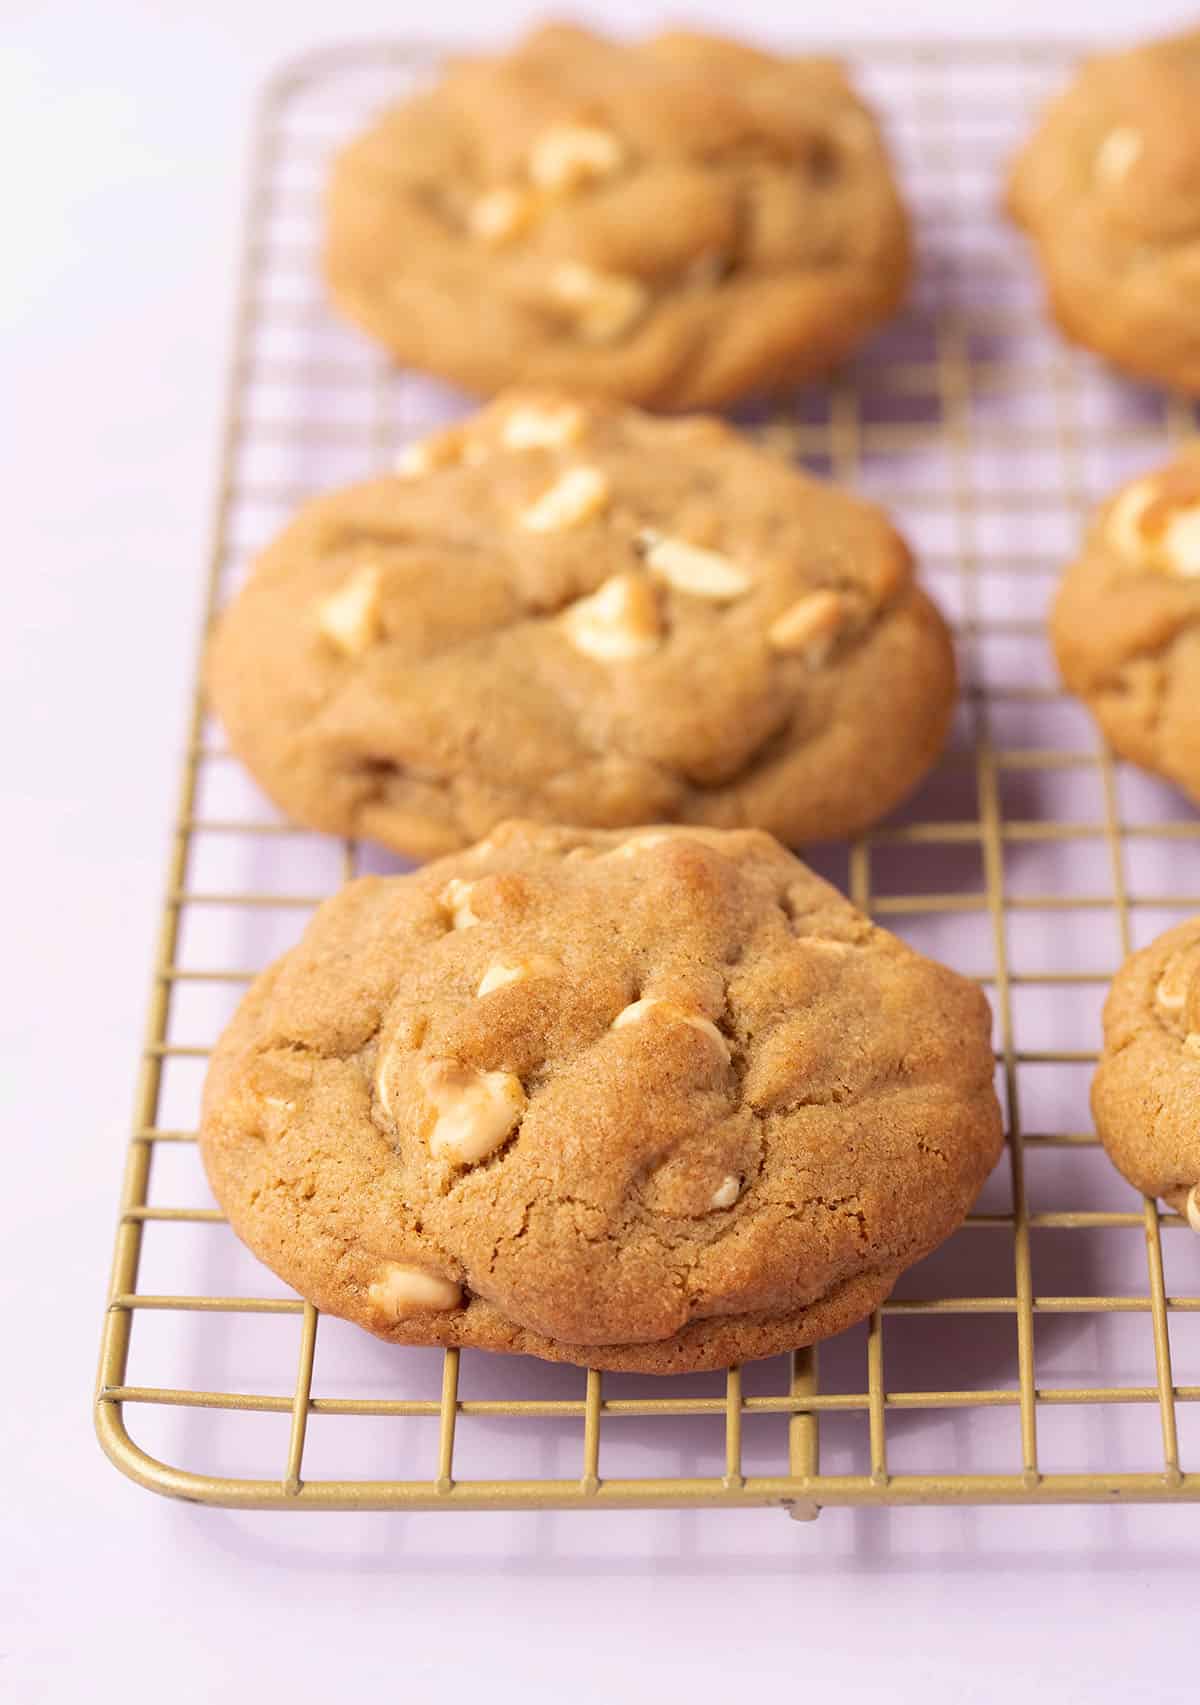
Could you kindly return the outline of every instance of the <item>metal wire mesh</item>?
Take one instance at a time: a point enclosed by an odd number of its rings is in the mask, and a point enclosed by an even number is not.
[[[1059,692],[1044,640],[1043,606],[1091,503],[1197,425],[1190,405],[1124,383],[1061,344],[1044,322],[1028,257],[994,214],[1001,163],[1069,62],[1061,47],[893,46],[858,55],[858,75],[882,108],[920,225],[921,281],[910,310],[837,379],[745,424],[779,447],[890,504],[916,546],[926,579],[957,627],[966,686],[953,748],[908,810],[850,846],[814,848],[811,861],[912,943],[979,977],[993,999],[1009,1152],[962,1231],[906,1278],[868,1324],[816,1349],[721,1374],[658,1381],[455,1351],[396,1350],[316,1311],[277,1283],[234,1240],[205,1188],[193,1137],[205,1055],[251,976],[298,936],[314,903],[352,872],[403,868],[376,848],[334,843],[283,823],[230,758],[196,700],[175,828],[101,1362],[96,1418],[105,1449],[131,1477],[159,1491],[216,1504],[281,1508],[778,1505],[809,1518],[823,1505],[1200,1499],[1200,1383],[1200,1329],[1195,1246],[1179,1217],[1133,1195],[1096,1148],[1085,1105],[1103,991],[1122,954],[1200,907],[1200,823],[1171,791],[1115,762],[1081,710]],[[435,53],[377,45],[314,57],[280,77],[262,104],[209,607],[226,598],[249,558],[304,496],[385,465],[404,441],[462,410],[461,399],[395,368],[327,314],[315,269],[320,189],[330,147],[432,71]]]

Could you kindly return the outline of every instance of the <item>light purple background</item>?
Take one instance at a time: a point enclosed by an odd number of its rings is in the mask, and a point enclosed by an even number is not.
[[[271,1691],[301,1700],[351,1693],[473,1699],[724,1698],[772,1690],[975,1700],[1008,1697],[1017,1678],[1033,1698],[1193,1698],[1196,1510],[829,1512],[809,1527],[766,1513],[309,1517],[235,1515],[171,1506],[129,1487],[103,1462],[89,1435],[88,1399],[182,724],[211,499],[249,101],[265,70],[318,39],[414,29],[470,36],[506,29],[526,8],[457,5],[436,18],[377,4],[238,6],[175,7],[116,4],[31,7],[4,28],[0,97],[9,251],[0,279],[0,325],[7,335],[3,400],[7,641],[1,653],[9,817],[3,1032],[9,1204],[0,1262],[6,1299],[2,1505],[10,1540],[0,1584],[0,1691],[19,1701],[85,1699],[102,1689],[149,1701],[170,1675],[176,1702]],[[1184,17],[1188,8],[1128,5],[1026,10],[1026,27],[1076,34]],[[996,33],[1013,27],[1011,6],[925,4],[904,8],[908,28]],[[840,7],[837,33],[899,28],[890,6]],[[739,22],[789,40],[791,7],[739,5]],[[688,16],[728,20],[728,6],[690,6]],[[639,14],[624,3],[606,9],[614,23]]]

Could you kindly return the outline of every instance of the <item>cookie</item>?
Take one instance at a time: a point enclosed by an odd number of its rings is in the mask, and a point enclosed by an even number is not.
[[[1008,187],[1008,208],[1036,244],[1054,316],[1065,333],[1128,372],[1185,392],[1200,391],[1200,30],[1087,61],[1067,90],[1052,104],[1014,164]]]
[[[1124,757],[1168,778],[1200,804],[1200,443],[1184,448],[1171,464],[1122,488],[1101,510],[1087,533],[1081,557],[1065,574],[1050,621],[1054,646],[1065,684],[1088,705],[1114,749]]]
[[[952,647],[941,617],[915,584],[907,549],[878,509],[797,471],[712,418],[667,421],[613,404],[523,392],[408,452],[404,471],[312,502],[268,550],[220,624],[208,658],[207,686],[233,746],[276,802],[296,820],[337,834],[370,836],[410,855],[433,856],[471,843],[508,815],[608,828],[670,818],[726,827],[763,826],[789,841],[848,833],[876,819],[912,789],[942,748],[956,694]]]
[[[1104,1046],[1092,1090],[1092,1108],[1099,1136],[1117,1169],[1144,1195],[1162,1198],[1200,1234],[1200,915],[1158,937],[1149,947],[1129,957],[1115,978],[1104,1008]]]
[[[968,1210],[1001,1148],[987,1002],[978,988],[879,929],[766,834],[653,827],[628,836],[510,822],[475,848],[405,876],[356,880],[320,907],[300,944],[257,979],[213,1056],[204,1096],[200,1146],[213,1188],[238,1235],[286,1281],[319,1306],[398,1343],[467,1345],[607,1368],[667,1372],[716,1367],[802,1345],[852,1324],[885,1298],[900,1272],[948,1235]]]
[[[876,123],[834,61],[782,59],[719,38],[677,33],[630,45],[561,25],[539,29],[507,56],[455,61],[437,86],[392,110],[337,158],[328,192],[325,272],[334,303],[404,362],[488,396],[515,382],[576,388],[658,408],[708,407],[759,390],[777,390],[832,367],[899,306],[910,273],[907,222]]]

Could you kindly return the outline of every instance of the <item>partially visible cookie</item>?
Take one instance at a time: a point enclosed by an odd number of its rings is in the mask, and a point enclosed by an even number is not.
[[[1129,957],[1115,978],[1104,1011],[1104,1046],[1092,1091],[1092,1107],[1099,1135],[1112,1161],[1127,1179],[1147,1196],[1164,1198],[1200,1234],[1200,916],[1159,936],[1149,947]]]
[[[1051,618],[1053,644],[1066,685],[1085,701],[1118,754],[1169,778],[1200,804],[1200,442],[1184,448],[1170,465],[1126,485],[1102,508],[1089,529],[1080,559],[1065,574]]]
[[[1008,188],[1008,208],[1037,245],[1054,316],[1065,333],[1131,373],[1179,390],[1200,393],[1200,30],[1086,61],[1069,88],[1051,106],[1014,163]]]
[[[301,943],[257,979],[214,1054],[204,1096],[200,1146],[212,1185],[236,1232],[287,1282],[320,1306],[397,1343],[465,1345],[653,1374],[716,1367],[802,1345],[852,1324],[885,1298],[900,1272],[949,1234],[969,1209],[1001,1147],[988,1007],[980,989],[878,928],[768,836],[655,826],[624,836],[510,823],[472,850],[402,877],[357,880],[321,906]]]
[[[712,418],[667,421],[614,405],[523,391],[406,454],[403,472],[310,503],[262,558],[217,629],[208,661],[207,685],[233,745],[278,804],[297,820],[334,833],[368,835],[414,856],[431,856],[471,842],[509,815],[606,827],[671,818],[727,827],[762,826],[791,842],[846,833],[878,818],[911,789],[940,751],[955,699],[955,668],[945,623],[914,581],[908,551],[879,509],[802,474]]]
[[[325,270],[335,303],[403,361],[489,395],[514,382],[564,385],[664,409],[709,406],[828,370],[896,309],[910,276],[907,223],[875,120],[834,61],[783,59],[717,38],[677,32],[631,45],[558,24],[538,30],[505,57],[455,60],[435,87],[389,112],[339,156],[329,187]]]

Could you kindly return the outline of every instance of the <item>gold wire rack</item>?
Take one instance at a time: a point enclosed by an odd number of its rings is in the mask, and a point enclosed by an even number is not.
[[[250,1509],[781,1506],[808,1520],[824,1506],[1200,1500],[1200,1318],[1196,1245],[1179,1218],[1134,1195],[1096,1149],[1085,1104],[1104,990],[1123,954],[1200,906],[1200,823],[1167,788],[1116,763],[1057,685],[1044,643],[1043,606],[1091,503],[1197,425],[1191,405],[1126,384],[1062,345],[1044,322],[1028,257],[994,212],[1003,160],[1071,61],[1063,47],[891,44],[850,55],[883,111],[919,222],[922,278],[908,313],[838,377],[745,424],[781,449],[878,497],[896,510],[960,639],[965,689],[953,748],[908,811],[850,845],[813,849],[812,861],[878,918],[985,984],[996,1010],[998,1085],[1008,1117],[1008,1153],[966,1226],[861,1327],[817,1348],[720,1374],[654,1381],[464,1352],[399,1351],[327,1317],[274,1281],[234,1240],[204,1185],[193,1137],[204,1059],[248,980],[298,934],[316,902],[351,873],[399,868],[375,848],[331,843],[281,822],[224,751],[197,694],[182,775],[101,1356],[95,1419],[105,1452],[135,1481],[175,1497]],[[394,368],[328,315],[316,274],[320,187],[330,149],[384,103],[420,85],[437,66],[437,50],[376,44],[314,55],[277,77],[261,104],[209,592],[210,618],[259,546],[304,496],[388,463],[401,444],[463,408],[447,391]]]

